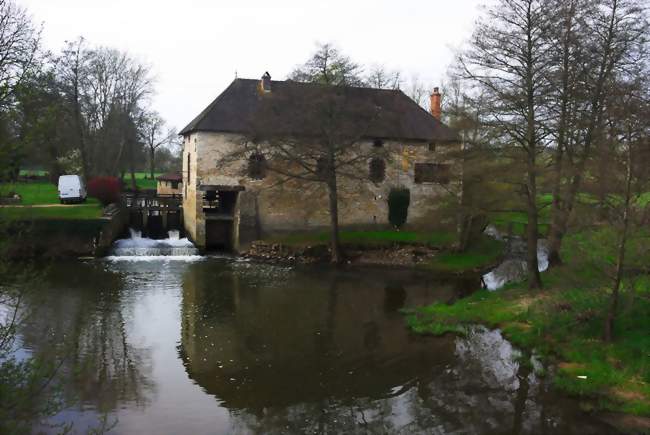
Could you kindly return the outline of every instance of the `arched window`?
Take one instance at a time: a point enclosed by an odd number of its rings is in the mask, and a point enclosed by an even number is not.
[[[251,179],[258,180],[265,179],[267,167],[266,163],[266,159],[262,153],[256,152],[249,156],[248,163],[248,175]]]
[[[374,157],[370,160],[369,165],[369,177],[372,182],[377,183],[383,182],[385,178],[386,166],[384,159]]]

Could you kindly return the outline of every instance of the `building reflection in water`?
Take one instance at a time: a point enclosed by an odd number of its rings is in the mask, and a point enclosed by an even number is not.
[[[573,403],[549,393],[546,386],[518,361],[519,356],[497,331],[477,329],[463,338],[448,336],[436,338],[414,336],[406,329],[400,309],[435,301],[452,301],[469,288],[478,288],[479,281],[433,282],[421,275],[402,271],[362,272],[289,269],[267,265],[235,263],[214,267],[204,263],[192,265],[185,275],[183,286],[180,355],[190,378],[230,410],[232,431],[274,433],[343,432],[464,433],[601,433],[601,428],[585,421]]]

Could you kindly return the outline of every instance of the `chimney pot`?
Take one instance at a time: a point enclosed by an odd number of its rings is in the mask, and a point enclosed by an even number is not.
[[[441,95],[438,87],[434,87],[432,94],[430,96],[430,111],[432,116],[438,120],[442,119],[441,118]]]
[[[261,78],[260,83],[260,89],[262,93],[267,93],[271,92],[271,76],[268,72],[265,72]]]

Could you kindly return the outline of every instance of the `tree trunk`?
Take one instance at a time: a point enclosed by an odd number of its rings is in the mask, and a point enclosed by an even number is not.
[[[329,200],[330,228],[331,248],[331,262],[335,264],[339,264],[343,262],[343,255],[340,243],[339,236],[338,205],[338,195],[336,175],[334,172],[330,177],[330,179],[327,184]]]
[[[155,154],[155,149],[154,147],[150,147],[150,175],[152,180],[154,179],[155,167],[155,160],[154,162]]]
[[[135,162],[133,144],[132,142],[129,142],[129,166],[131,177],[131,183],[133,191],[137,190],[137,186],[135,172]]]
[[[566,232],[573,208],[576,196],[581,184],[587,161],[590,157],[593,143],[601,124],[603,103],[606,81],[611,74],[612,68],[610,64],[612,55],[612,42],[616,32],[615,28],[617,9],[617,2],[614,2],[610,17],[603,48],[603,52],[598,72],[598,77],[594,85],[594,89],[591,95],[591,104],[584,141],[582,156],[573,169],[574,173],[568,193],[563,199],[563,210],[554,221],[549,232],[550,245],[549,262],[558,260],[563,237]]]
[[[81,157],[82,170],[83,174],[82,175],[87,182],[91,175],[90,172],[90,167],[84,134],[83,120],[81,114],[80,103],[77,89],[75,89],[74,102],[75,123],[77,136],[77,139],[79,143],[79,149]]]
[[[607,316],[605,321],[604,336],[604,341],[611,342],[613,338],[614,325],[617,313],[619,293],[623,273],[625,258],[625,253],[629,223],[629,217],[631,198],[632,176],[632,159],[631,144],[628,143],[627,158],[625,198],[623,216],[623,224],[622,233],[619,242],[615,277]]]
[[[537,289],[542,287],[541,279],[539,271],[537,251],[538,237],[538,213],[536,201],[536,178],[534,170],[534,158],[529,158],[528,181],[528,189],[527,212],[528,221],[527,230],[527,265],[528,289]],[[532,160],[532,168],[530,167],[531,163],[530,160]]]
[[[118,168],[122,167],[122,156],[125,143],[125,138],[121,136],[116,157],[111,174],[115,174],[118,173]],[[119,170],[122,171],[122,175],[123,173],[123,169]]]

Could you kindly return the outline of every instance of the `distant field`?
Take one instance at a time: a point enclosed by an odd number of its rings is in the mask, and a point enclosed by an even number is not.
[[[155,178],[163,174],[160,173],[154,173],[154,179],[149,178],[150,176],[148,172],[135,172],[136,184],[139,189],[156,189],[156,185],[157,183]],[[130,187],[131,183],[131,175],[127,173],[123,179],[125,187]]]
[[[48,175],[48,171],[35,169],[34,170],[28,169],[23,169],[19,171],[19,176],[24,177],[34,176],[43,177]]]
[[[102,213],[102,209],[98,201],[93,198],[88,198],[85,203],[78,205],[58,206],[60,202],[58,196],[57,186],[47,182],[28,182],[24,183],[20,183],[0,185],[0,194],[5,195],[10,192],[15,192],[22,196],[21,206],[44,205],[57,205],[52,207],[13,207],[9,206],[0,208],[0,216],[5,219],[50,219],[54,218],[69,219],[92,219],[101,217]]]
[[[156,189],[156,182],[155,178],[163,174],[161,173],[155,173],[154,179],[148,178],[150,177],[149,172],[135,172],[136,180],[136,184],[139,189]],[[48,171],[44,170],[33,169],[24,169],[20,171],[20,177],[43,177],[48,175]],[[125,187],[130,187],[131,177],[129,173],[124,176],[123,180]]]

